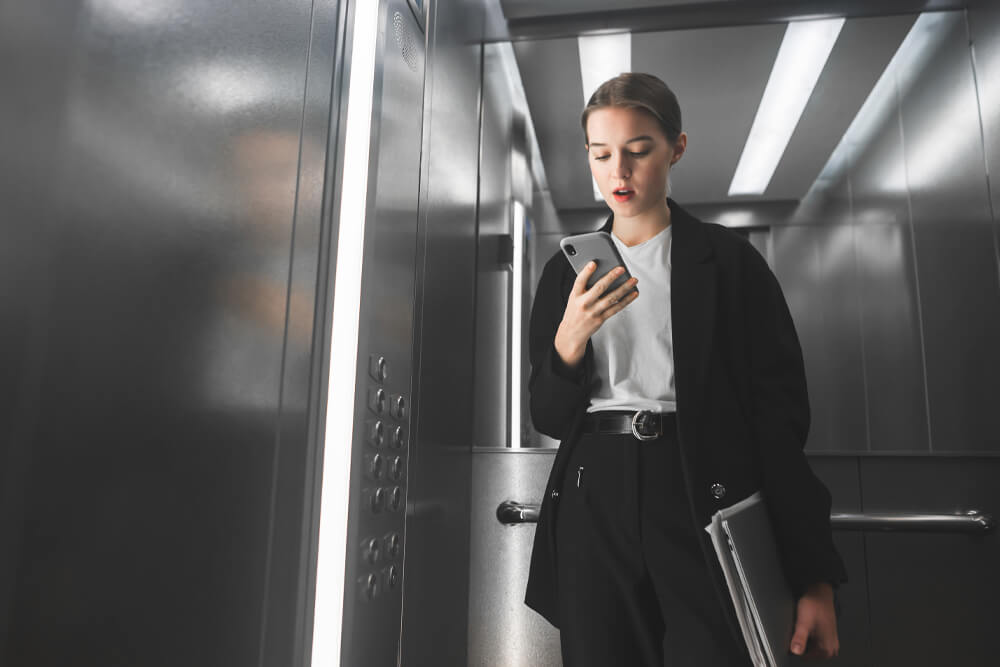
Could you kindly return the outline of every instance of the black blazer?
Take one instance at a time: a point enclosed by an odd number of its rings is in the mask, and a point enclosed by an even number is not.
[[[709,536],[703,529],[717,509],[731,505],[761,488],[772,519],[786,576],[797,597],[811,584],[825,580],[835,587],[847,581],[845,566],[833,543],[830,523],[831,493],[814,474],[803,452],[810,420],[805,374],[799,341],[782,290],[763,257],[746,239],[721,225],[699,221],[668,198],[672,229],[671,304],[679,445],[688,496],[706,560],[715,575],[716,591],[730,618],[730,627],[738,641],[743,641]],[[588,403],[594,371],[593,343],[588,342],[583,362],[574,372],[561,361],[552,344],[576,276],[569,263],[559,251],[545,265],[536,293],[530,320],[530,412],[536,430],[561,440],[544,493],[532,551],[525,603],[557,627],[555,525],[558,515],[558,491]],[[611,233],[613,215],[601,229]]]

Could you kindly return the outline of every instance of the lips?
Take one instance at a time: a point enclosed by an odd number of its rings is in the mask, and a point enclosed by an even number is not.
[[[612,194],[616,201],[620,202],[624,202],[629,200],[635,195],[635,191],[631,189],[627,188],[620,188],[613,191]]]

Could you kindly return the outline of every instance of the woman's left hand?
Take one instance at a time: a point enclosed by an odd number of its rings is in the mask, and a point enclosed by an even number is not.
[[[833,590],[831,584],[824,582],[810,585],[797,603],[795,628],[790,647],[792,653],[807,659],[827,659],[837,656],[839,652],[839,643],[836,617],[833,599]]]

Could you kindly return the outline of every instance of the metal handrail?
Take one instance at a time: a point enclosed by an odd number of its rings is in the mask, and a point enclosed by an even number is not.
[[[991,514],[973,510],[963,513],[951,514],[911,513],[893,512],[837,513],[831,513],[831,527],[841,530],[876,530],[900,532],[943,532],[986,533],[996,528],[996,522]],[[502,524],[511,525],[530,523],[537,523],[540,511],[540,504],[522,503],[508,500],[500,503],[497,509],[497,518]]]
[[[899,513],[895,512],[831,513],[831,522],[834,528],[845,530],[871,530],[921,532],[945,532],[984,533],[993,530],[997,524],[991,514],[971,510],[961,514]]]

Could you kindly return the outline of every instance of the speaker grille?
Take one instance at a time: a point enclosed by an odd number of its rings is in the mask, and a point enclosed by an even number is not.
[[[401,52],[403,59],[411,70],[415,72],[417,71],[416,55],[413,38],[411,32],[404,22],[403,16],[397,11],[393,16],[393,25],[395,40]]]

